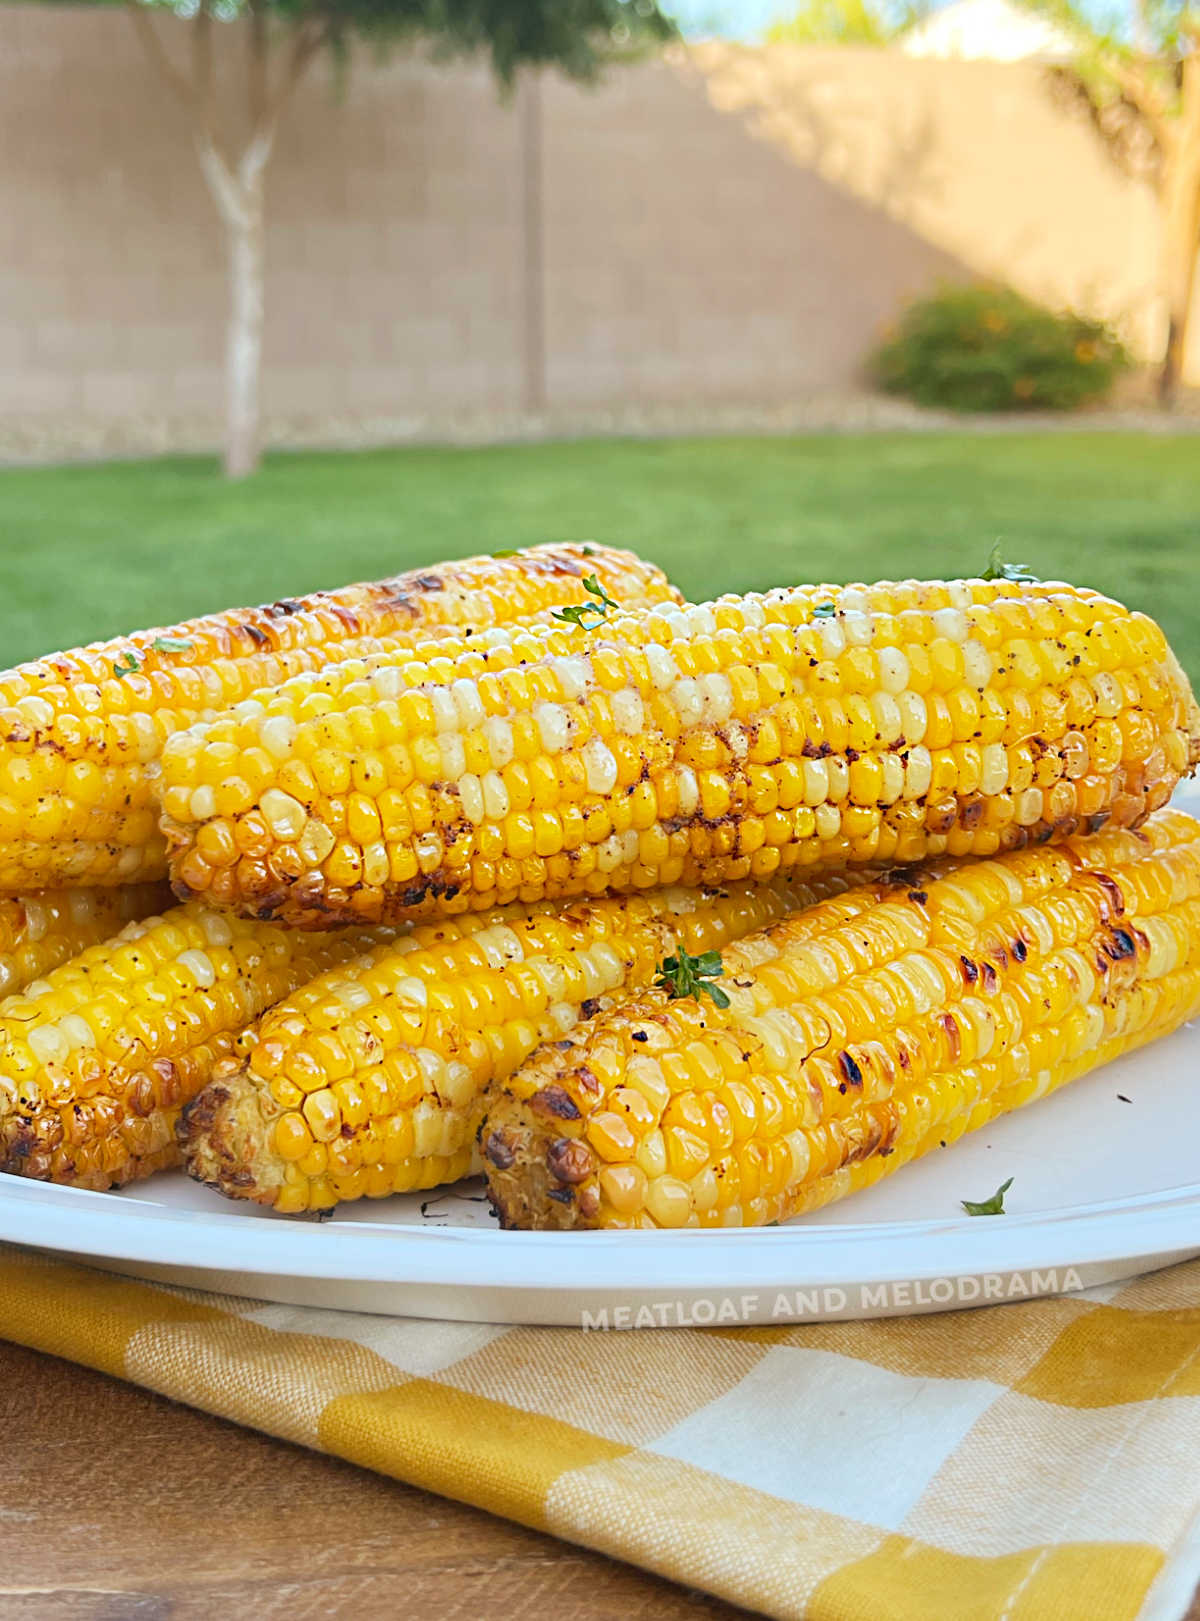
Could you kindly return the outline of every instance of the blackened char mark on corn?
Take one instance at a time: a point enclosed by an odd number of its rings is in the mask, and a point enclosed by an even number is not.
[[[1124,895],[1119,885],[1111,875],[1101,871],[1093,871],[1092,876],[1101,887],[1104,897],[1101,910],[1101,915],[1104,921],[1108,922],[1114,917],[1122,917],[1125,913]]]
[[[482,1155],[495,1167],[500,1170],[510,1169],[516,1161],[516,1149],[510,1142],[506,1133],[500,1130],[493,1130],[486,1135],[482,1144]]]
[[[575,1185],[584,1181],[592,1173],[593,1163],[591,1152],[585,1144],[579,1141],[564,1137],[553,1140],[546,1152],[546,1164],[553,1177],[560,1183]]]
[[[533,1112],[565,1120],[576,1120],[581,1118],[581,1111],[561,1085],[554,1084],[543,1088],[531,1099],[530,1106]]]

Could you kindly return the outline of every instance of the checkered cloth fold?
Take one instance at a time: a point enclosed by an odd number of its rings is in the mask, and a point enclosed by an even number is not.
[[[177,1400],[553,1533],[774,1617],[834,1621],[1180,1621],[1200,1573],[1200,1260],[1079,1295],[916,1318],[804,1325],[599,1333],[396,1319],[281,1306],[133,1282],[22,1250],[0,1247],[0,1336],[91,1366]]]

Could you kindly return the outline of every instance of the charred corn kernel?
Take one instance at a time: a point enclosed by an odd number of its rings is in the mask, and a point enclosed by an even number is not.
[[[142,918],[172,903],[167,885],[145,884],[109,889],[56,889],[0,896],[0,998],[17,993],[88,947],[115,934],[125,923]]]
[[[117,935],[88,947],[0,1003],[0,1040],[5,1054],[0,1081],[0,1172],[92,1188],[121,1185],[179,1161],[174,1126],[182,1108],[210,1081],[215,1067],[230,1058],[238,1033],[272,1004],[313,978],[391,934],[385,929],[303,934],[220,914],[194,902],[129,924]],[[307,1164],[317,1135],[293,1109],[281,1145],[289,1160]],[[304,1096],[293,1088],[292,1103]]]
[[[1158,627],[1105,598],[1066,585],[968,581],[798,588],[701,605],[616,613],[592,631],[552,622],[419,649],[404,659],[352,661],[297,678],[169,741],[162,760],[163,801],[176,881],[228,904],[307,928],[334,918],[382,920],[677,882],[714,884],[781,869],[907,862],[941,854],[985,856],[1108,824],[1132,825],[1164,802],[1181,771],[1200,759],[1200,711]],[[245,868],[218,865],[246,817],[257,815],[277,840],[275,852]],[[1089,647],[1097,670],[1069,700],[1056,686],[1070,636]],[[222,808],[249,780],[236,761],[274,761],[275,778],[248,810]],[[316,797],[287,794],[287,766],[310,766]],[[355,773],[367,737],[384,770]]]
[[[349,790],[353,776],[344,752],[359,743],[350,732],[305,761],[293,756],[299,717],[268,713],[251,694],[337,659],[394,653],[437,637],[456,647],[471,633],[520,621],[581,599],[583,577],[594,572],[615,600],[634,605],[677,600],[660,571],[621,551],[548,545],[503,558],[481,557],[255,609],[240,609],[51,656],[0,674],[0,888],[24,890],[43,884],[117,884],[162,876],[167,868],[150,773],[166,738],[227,708],[261,723],[254,747],[227,755],[219,781],[195,786],[172,810],[201,819],[246,817],[258,805],[270,830],[268,850],[276,839],[293,840],[312,797]],[[387,765],[374,760],[359,764],[355,786],[373,800],[387,783]],[[204,851],[214,866],[229,866],[227,835]],[[350,824],[361,843],[379,835],[358,825],[361,807],[351,807]],[[473,696],[459,711],[473,717]]]
[[[897,880],[892,874],[773,923],[723,952],[728,1009],[651,990],[621,1000],[567,1038],[544,1045],[485,1097],[480,1137],[491,1197],[506,1225],[539,1228],[754,1224],[790,1218],[857,1190],[928,1151],[1176,1028],[1200,1012],[1200,821],[1161,809],[1137,833],[1115,829],[983,863],[934,860]],[[621,1102],[633,1089],[642,1101],[636,1129]]]
[[[783,878],[768,886],[734,885],[721,891],[663,890],[632,898],[520,905],[423,925],[304,986],[241,1038],[241,1071],[221,1077],[189,1113],[181,1131],[189,1173],[231,1194],[293,1212],[353,1196],[347,1183],[324,1179],[329,1161],[321,1160],[307,1189],[299,1182],[312,1141],[355,1151],[366,1174],[360,1192],[377,1196],[438,1185],[471,1169],[482,1094],[491,1081],[508,1077],[542,1040],[556,1039],[621,993],[649,985],[661,960],[683,946],[693,954],[717,948],[818,898],[848,891],[846,880],[832,875],[813,885]],[[671,1102],[659,1069],[642,1059],[636,1042],[632,1061],[616,1069],[598,1054],[597,1071],[613,1083],[611,1110],[593,1125],[599,1151],[626,1159]],[[685,1110],[673,1124],[703,1132],[711,1128],[710,1115]],[[648,1175],[666,1149],[660,1139],[638,1166]]]

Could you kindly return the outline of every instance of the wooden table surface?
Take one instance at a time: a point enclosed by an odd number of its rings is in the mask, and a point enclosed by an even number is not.
[[[532,1616],[568,1621],[735,1621],[748,1613],[521,1527],[183,1407],[84,1368],[0,1342],[0,1416],[6,1441],[0,1472],[0,1619],[8,1621],[210,1621],[254,1615],[256,1621],[303,1621],[352,1615],[355,1621],[393,1621],[412,1615],[441,1621],[521,1621]],[[1200,1594],[1186,1620],[1200,1621]]]
[[[4,1621],[233,1621],[301,1621],[353,1615],[354,1621],[398,1621],[411,1615],[438,1621],[511,1621],[535,1615],[556,1621],[735,1621],[747,1613],[578,1548],[343,1463],[235,1426],[81,1367],[0,1342],[0,1418],[6,1443],[0,1469],[0,1618]]]

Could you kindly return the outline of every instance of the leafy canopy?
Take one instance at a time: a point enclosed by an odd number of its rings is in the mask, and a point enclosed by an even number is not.
[[[383,44],[421,38],[432,40],[438,53],[447,56],[486,53],[501,84],[509,86],[521,64],[552,66],[579,80],[591,80],[607,63],[628,58],[646,47],[675,37],[675,25],[652,0],[148,0],[150,7],[191,18],[203,7],[219,21],[233,21],[245,15],[264,16],[298,28],[315,29],[335,52],[357,34]]]
[[[770,43],[812,44],[828,43],[884,45],[895,39],[930,10],[928,0],[807,0],[789,19],[774,23],[766,36]]]

